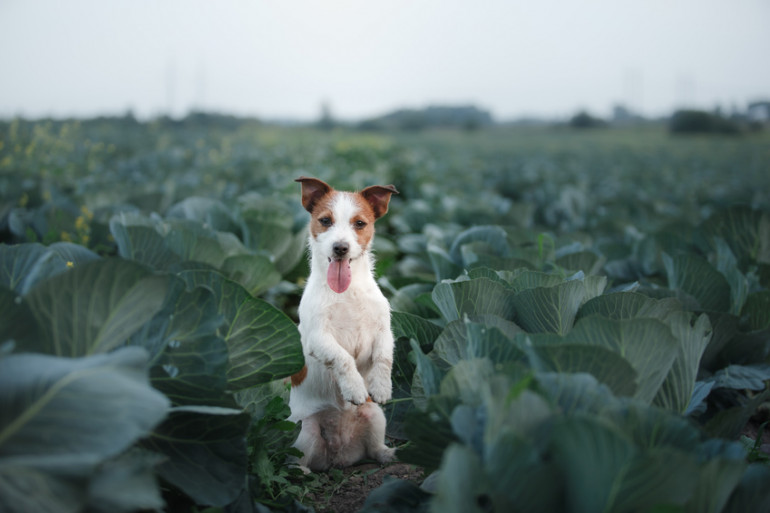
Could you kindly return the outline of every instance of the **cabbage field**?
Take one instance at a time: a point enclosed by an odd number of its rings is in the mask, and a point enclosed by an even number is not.
[[[195,512],[313,511],[312,490],[319,480],[284,465],[298,428],[288,421],[286,378],[303,366],[295,312],[308,270],[305,249],[307,215],[299,201],[298,175],[315,176],[341,189],[393,183],[400,191],[379,223],[375,245],[379,283],[391,302],[396,351],[393,400],[386,406],[390,442],[398,446],[398,459],[424,470],[425,482],[391,479],[372,492],[361,511],[510,512],[770,512],[770,309],[770,135],[674,137],[657,125],[594,130],[497,127],[474,131],[370,132],[275,126],[211,116],[192,116],[180,121],[161,119],[141,124],[132,118],[0,122],[0,511],[125,512],[162,509]]]

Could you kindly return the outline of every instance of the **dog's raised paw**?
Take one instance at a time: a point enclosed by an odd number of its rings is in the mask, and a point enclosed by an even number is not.
[[[343,399],[356,405],[360,405],[365,403],[369,394],[368,394],[362,378],[359,375],[358,380],[355,380],[339,379],[340,391]]]
[[[384,379],[379,379],[370,377],[368,387],[369,394],[372,400],[380,405],[391,399],[392,395],[392,386],[390,378]]]

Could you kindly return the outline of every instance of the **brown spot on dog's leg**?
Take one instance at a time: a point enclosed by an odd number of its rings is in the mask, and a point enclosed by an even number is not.
[[[293,387],[299,386],[305,379],[307,375],[307,367],[306,365],[297,373],[296,373],[291,376],[291,383]]]

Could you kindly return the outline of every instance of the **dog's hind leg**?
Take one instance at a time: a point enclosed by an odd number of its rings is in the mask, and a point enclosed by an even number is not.
[[[293,446],[304,454],[304,455],[294,462],[306,473],[310,470],[319,471],[326,471],[331,465],[331,461],[327,442],[322,435],[322,427],[319,421],[318,414],[303,419],[300,433]]]
[[[387,447],[384,442],[386,431],[386,419],[381,407],[377,404],[372,402],[368,402],[358,408],[358,415],[366,422],[367,426],[363,433],[366,452],[367,456],[381,463],[386,463],[392,461],[395,457],[395,449]]]

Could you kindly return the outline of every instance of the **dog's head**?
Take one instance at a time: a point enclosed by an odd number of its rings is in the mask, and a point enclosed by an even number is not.
[[[323,181],[313,178],[301,177],[295,180],[302,185],[302,205],[311,214],[310,227],[310,238],[313,257],[326,261],[328,265],[327,282],[334,291],[340,293],[346,290],[351,281],[350,263],[361,256],[369,250],[374,233],[374,222],[387,212],[391,195],[398,192],[393,185],[368,187],[358,192],[349,192],[337,191]]]

